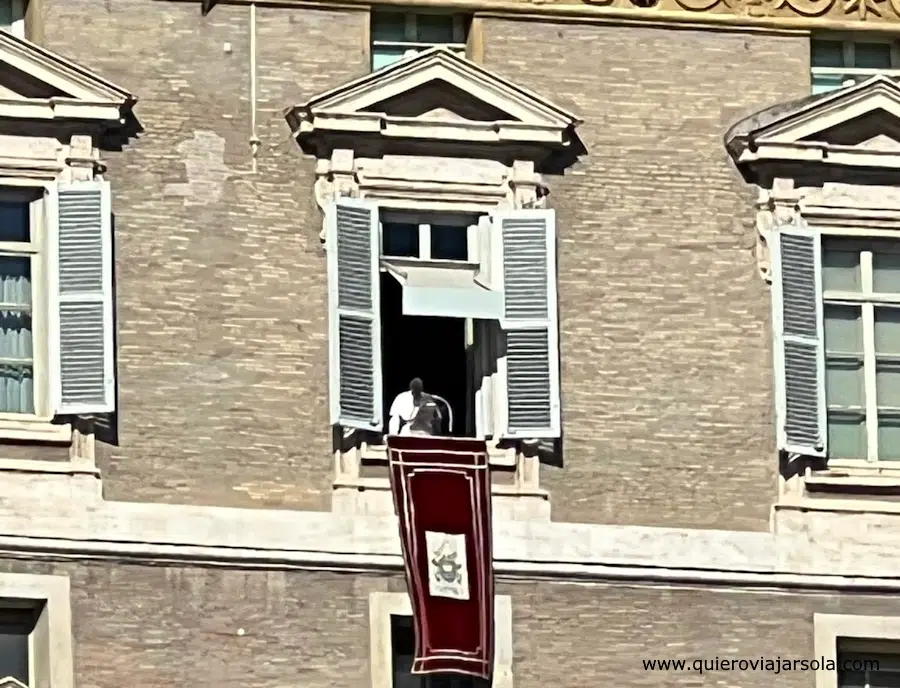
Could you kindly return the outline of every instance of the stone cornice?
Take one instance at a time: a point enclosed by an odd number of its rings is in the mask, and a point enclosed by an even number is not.
[[[533,0],[418,0],[417,5],[449,8],[473,12],[480,15],[512,18],[559,19],[606,23],[678,25],[683,26],[710,26],[725,30],[799,31],[803,32],[812,30],[895,32],[900,24],[900,0],[586,0],[581,3]],[[163,2],[190,2],[202,4],[205,13],[217,5],[242,5],[261,4],[278,7],[349,9],[365,10],[374,4],[368,0],[269,0],[261,3],[254,0],[156,0]],[[378,5],[409,6],[408,0],[381,0]],[[635,2],[643,5],[656,1],[653,7],[636,7]]]

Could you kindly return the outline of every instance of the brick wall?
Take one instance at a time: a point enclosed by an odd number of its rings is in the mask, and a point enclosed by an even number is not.
[[[402,578],[311,572],[253,571],[93,563],[33,563],[1,561],[0,571],[66,574],[71,580],[77,688],[119,688],[123,686],[213,685],[225,688],[279,688],[283,686],[369,688],[368,593],[403,590]],[[540,688],[547,685],[695,686],[700,683],[765,688],[772,685],[773,675],[762,672],[722,672],[702,678],[691,672],[645,672],[641,659],[813,658],[813,613],[900,614],[897,599],[885,596],[855,596],[611,585],[584,586],[521,582],[500,584],[497,593],[512,595],[515,688]],[[779,674],[777,684],[789,688],[812,688],[813,673]]]
[[[281,113],[288,106],[367,71],[363,43],[365,15],[359,12],[296,11],[258,8],[259,173],[250,173],[249,7],[221,6],[204,19],[197,3],[167,3],[142,0],[46,0],[44,15],[46,46],[93,69],[141,98],[136,110],[145,132],[122,152],[106,155],[115,196],[120,446],[100,448],[106,498],[162,502],[327,509],[330,503],[331,438],[327,415],[326,275],[324,254],[318,240],[322,220],[312,197],[312,162],[301,156]]]
[[[260,172],[250,173],[249,8],[223,5],[202,19],[196,4],[131,0],[45,0],[45,44],[135,92],[144,133],[122,152],[107,155],[115,192],[119,338],[120,442],[99,451],[108,499],[325,509],[329,503],[331,468],[327,406],[325,260],[317,238],[321,220],[312,198],[312,164],[290,140],[282,109],[366,71],[364,13],[258,7]],[[566,176],[551,180],[551,200],[560,212],[560,260],[565,432],[564,468],[544,468],[543,484],[552,490],[555,520],[764,530],[775,491],[767,288],[755,272],[752,195],[729,166],[722,144],[723,131],[738,117],[808,90],[808,45],[803,37],[488,19],[485,23],[486,65],[580,114],[587,154]]]
[[[808,41],[804,38],[704,31],[491,20],[485,26],[485,66],[538,92],[586,120],[579,130],[589,154],[563,177],[551,179],[551,204],[559,210],[559,276],[565,445],[564,468],[543,468],[541,485],[552,490],[554,520],[764,530],[776,491],[768,288],[756,275],[753,192],[738,179],[723,148],[723,135],[730,123],[765,106],[808,92]]]

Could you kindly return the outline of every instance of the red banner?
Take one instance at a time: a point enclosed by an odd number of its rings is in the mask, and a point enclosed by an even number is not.
[[[400,531],[408,587],[411,599],[417,648],[412,670],[414,674],[457,673],[489,679],[493,668],[494,636],[494,597],[491,530],[491,484],[487,449],[484,441],[428,436],[390,436],[388,440],[391,482]]]

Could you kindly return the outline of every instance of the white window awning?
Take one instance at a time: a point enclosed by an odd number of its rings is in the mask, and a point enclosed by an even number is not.
[[[503,310],[502,293],[491,289],[479,281],[477,264],[451,261],[432,261],[391,259],[382,261],[382,266],[403,286],[402,311],[404,315],[454,317],[484,319],[501,319]]]

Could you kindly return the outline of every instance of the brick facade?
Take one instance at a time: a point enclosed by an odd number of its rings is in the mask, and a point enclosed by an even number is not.
[[[98,452],[107,498],[212,505],[329,509],[331,437],[327,425],[325,258],[317,239],[321,219],[312,199],[312,163],[290,139],[281,113],[286,107],[365,72],[366,14],[362,12],[258,8],[258,129],[261,142],[258,174],[250,170],[248,8],[223,5],[203,19],[193,4],[116,0],[100,10],[83,0],[44,3],[46,45],[126,86],[141,98],[136,111],[145,131],[121,152],[106,155],[115,192],[120,402],[118,446],[101,445]],[[560,297],[565,436],[564,467],[544,466],[541,483],[551,491],[555,520],[765,530],[775,491],[767,287],[756,274],[751,194],[734,173],[721,144],[723,131],[739,116],[808,90],[808,42],[803,37],[486,19],[484,23],[485,65],[581,115],[586,155],[563,177],[550,179],[552,205],[560,211]],[[545,49],[534,55],[535,36]]]
[[[148,566],[107,562],[31,563],[0,561],[0,571],[65,574],[71,578],[74,623],[75,667],[79,688],[117,688],[123,685],[203,685],[271,687],[285,686],[368,688],[368,593],[403,590],[402,578],[293,571],[231,571],[175,566]],[[702,677],[692,672],[646,672],[641,659],[701,659],[814,658],[811,619],[814,612],[871,614],[900,613],[897,600],[888,596],[852,596],[725,589],[666,588],[619,584],[589,586],[519,582],[499,584],[498,593],[512,596],[515,688],[536,688],[550,684],[574,685],[597,684],[692,686],[702,681],[756,687],[770,686],[775,676],[762,671],[720,672]],[[811,686],[811,672],[780,673],[778,685],[801,688]]]

